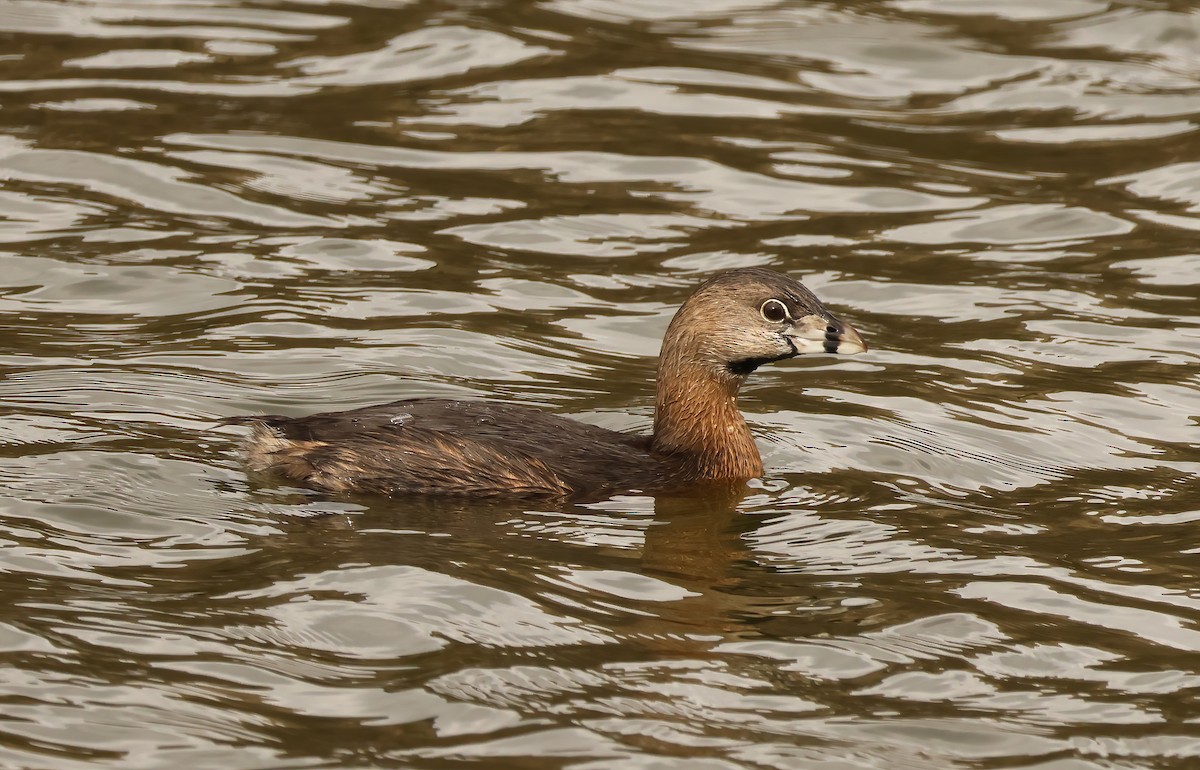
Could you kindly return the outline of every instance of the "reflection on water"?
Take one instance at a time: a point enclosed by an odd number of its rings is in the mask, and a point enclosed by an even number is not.
[[[1200,753],[1193,698],[1200,672],[1195,528],[1200,524],[1200,214],[1198,13],[1185,2],[903,0],[804,4],[755,0],[548,0],[532,3],[60,3],[20,0],[0,9],[0,313],[4,313],[0,561],[0,765],[7,767],[307,767],[838,768],[1017,767],[1047,770],[1195,766]],[[867,357],[810,359],[760,371],[742,399],[769,475],[731,500],[629,497],[565,508],[441,501],[331,500],[247,480],[222,415],[344,408],[416,395],[497,396],[620,429],[648,429],[657,342],[673,309],[703,275],[760,264],[799,276],[876,343]]]

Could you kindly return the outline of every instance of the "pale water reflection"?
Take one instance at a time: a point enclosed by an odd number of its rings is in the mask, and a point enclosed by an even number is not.
[[[1200,763],[1198,537],[1200,522],[1200,144],[1200,12],[1173,2],[906,0],[853,2],[550,0],[538,2],[55,3],[23,0],[0,5],[0,310],[3,315],[0,592],[0,767],[805,768],[1190,768]],[[763,265],[799,276],[874,343],[868,356],[809,359],[761,370],[742,399],[769,471],[740,499],[619,497],[584,507],[326,498],[246,478],[223,415],[344,408],[415,395],[495,396],[626,430],[648,429],[657,343],[673,310],[696,282],[717,269]]]

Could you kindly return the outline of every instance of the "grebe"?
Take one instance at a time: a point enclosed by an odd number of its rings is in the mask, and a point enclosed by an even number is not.
[[[435,398],[415,398],[352,410],[293,417],[273,415],[233,417],[225,422],[253,427],[244,449],[249,467],[332,493],[421,494],[571,498],[599,498],[627,491],[658,492],[685,489],[704,482],[743,482],[764,472],[760,455],[735,401],[746,376],[761,365],[808,353],[858,353],[868,349],[859,333],[833,315],[806,287],[788,276],[758,267],[724,271],[700,285],[678,310],[665,333],[658,364],[653,433],[641,435],[613,431],[520,405]]]

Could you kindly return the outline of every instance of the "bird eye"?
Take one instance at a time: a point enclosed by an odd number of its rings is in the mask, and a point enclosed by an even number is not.
[[[772,298],[765,301],[760,308],[760,313],[765,320],[772,323],[779,323],[790,317],[787,307],[782,302],[777,299]]]

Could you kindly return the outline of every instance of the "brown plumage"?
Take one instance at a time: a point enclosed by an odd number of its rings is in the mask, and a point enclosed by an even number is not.
[[[750,268],[721,273],[700,286],[676,313],[664,337],[657,375],[654,431],[648,436],[612,431],[519,405],[424,398],[404,400],[366,408],[294,418],[273,415],[230,418],[225,422],[253,426],[245,448],[249,466],[324,491],[394,495],[417,494],[597,498],[625,491],[666,491],[709,481],[745,480],[763,473],[760,455],[735,401],[741,384],[757,366],[808,352],[853,353],[867,349],[859,334],[828,311],[812,293],[793,279],[768,269]]]

